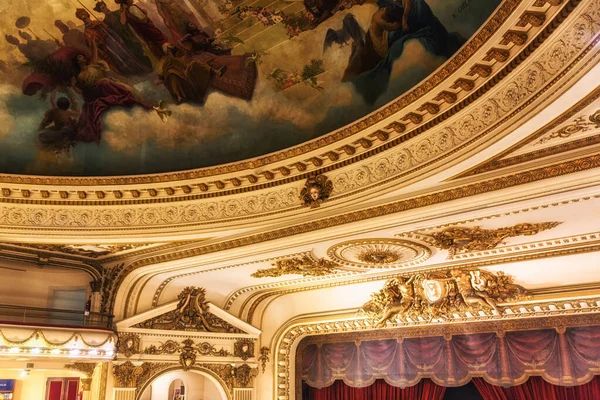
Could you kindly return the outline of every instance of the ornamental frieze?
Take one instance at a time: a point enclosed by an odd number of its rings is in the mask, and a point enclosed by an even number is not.
[[[366,185],[375,185],[407,174],[414,168],[420,168],[474,140],[479,139],[488,129],[501,123],[513,113],[532,103],[539,94],[555,82],[563,69],[568,67],[583,53],[593,48],[588,46],[598,31],[598,12],[600,4],[596,0],[587,2],[576,8],[576,15],[551,47],[546,47],[539,54],[535,52],[510,74],[510,82],[501,82],[471,107],[469,113],[460,113],[444,122],[433,132],[423,132],[417,140],[410,140],[383,153],[380,157],[369,159],[365,163],[338,170],[329,175],[334,187],[333,195],[346,194],[357,189],[364,189]],[[274,192],[239,197],[229,200],[209,200],[190,205],[139,207],[117,211],[106,208],[92,210],[44,209],[29,207],[3,207],[0,211],[0,224],[15,226],[58,227],[121,227],[173,225],[247,216],[297,207],[300,187],[296,184]]]
[[[171,354],[180,353],[184,351],[192,352],[201,356],[217,356],[222,357],[229,356],[232,354],[223,348],[219,349],[207,342],[194,343],[192,339],[187,339],[180,343],[172,340],[168,340],[157,345],[151,345],[143,350],[143,354],[154,355]]]

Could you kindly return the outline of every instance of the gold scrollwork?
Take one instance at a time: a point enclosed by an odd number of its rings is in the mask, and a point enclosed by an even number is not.
[[[514,284],[512,278],[502,272],[493,273],[477,269],[471,270],[455,270],[427,273],[416,273],[408,277],[404,276],[398,276],[387,281],[381,290],[371,295],[371,300],[364,304],[361,311],[376,319],[376,325],[381,326],[395,317],[405,320],[409,318],[414,321],[423,320],[445,320],[454,318],[454,314],[470,312],[477,313],[481,310],[486,311],[492,310],[501,315],[503,311],[497,304],[510,300],[517,300],[527,298],[528,294],[527,290],[521,286]]]
[[[278,277],[283,275],[294,274],[305,276],[321,276],[333,274],[341,267],[337,263],[323,258],[315,260],[311,257],[305,255],[300,257],[295,257],[276,261],[273,268],[265,269],[261,269],[251,275],[251,276],[256,278],[267,277]]]
[[[205,288],[191,287],[186,287],[178,296],[179,301],[175,310],[171,311],[135,325],[135,327],[149,329],[174,330],[193,330],[209,332],[234,333],[244,333],[239,329],[211,313],[210,314],[208,302],[205,298],[206,292]]]
[[[561,222],[545,222],[543,223],[522,223],[509,227],[494,229],[483,229],[477,226],[473,227],[450,227],[438,232],[428,235],[432,240],[433,244],[438,248],[448,250],[450,258],[460,252],[465,252],[482,251],[492,249],[503,243],[504,245],[504,240],[510,237],[521,236],[529,236],[537,234],[542,231],[557,227]]]

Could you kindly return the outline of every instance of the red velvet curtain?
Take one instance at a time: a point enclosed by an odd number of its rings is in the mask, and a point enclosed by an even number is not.
[[[596,376],[589,382],[582,385],[569,387],[552,385],[539,377],[530,377],[524,384],[512,387],[501,387],[493,385],[480,378],[475,378],[472,380],[477,389],[485,400],[530,400],[534,399],[553,400],[595,400],[600,399],[600,377]]]
[[[307,387],[308,393],[304,398],[308,400],[413,400],[417,399],[422,400],[442,400],[446,389],[445,387],[437,385],[428,379],[423,379],[417,384],[413,386],[405,388],[394,387],[390,385],[383,380],[379,379],[370,386],[362,388],[356,388],[346,385],[343,381],[337,380],[330,386],[319,389]]]

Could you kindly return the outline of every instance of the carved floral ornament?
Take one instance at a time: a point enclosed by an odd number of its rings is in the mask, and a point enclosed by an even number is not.
[[[145,362],[137,366],[127,360],[125,363],[113,366],[113,373],[116,388],[136,388],[138,393],[147,386],[152,378],[164,371],[176,370],[178,368],[174,364],[163,362]],[[189,369],[202,369],[207,370],[217,376],[226,387],[231,395],[234,388],[244,388],[251,387],[253,378],[258,375],[258,369],[245,364],[238,366],[231,364],[204,363],[191,366]]]
[[[513,300],[522,300],[528,298],[528,291],[521,286],[513,283],[513,279],[502,272],[493,273],[477,269],[424,273],[416,273],[408,276],[400,275],[387,281],[381,290],[372,294],[370,300],[362,306],[361,311],[375,319],[377,326],[384,326],[386,322],[395,318],[404,321],[437,321],[452,320],[458,315],[468,313],[472,315],[478,315],[482,312],[501,316],[504,310],[497,304]]]
[[[268,277],[277,277],[285,275],[294,274],[301,275],[305,277],[310,276],[323,276],[333,274],[342,266],[325,258],[315,259],[307,255],[278,260],[273,264],[274,268],[264,269],[260,269],[250,276],[257,278]]]
[[[134,327],[149,329],[174,330],[188,330],[209,332],[232,333],[244,333],[239,329],[209,312],[209,303],[205,298],[206,292],[204,288],[192,287],[186,287],[178,296],[179,301],[175,310],[171,311],[135,325]]]
[[[406,240],[392,239],[364,239],[344,242],[335,245],[328,249],[328,256],[337,262],[357,267],[365,268],[395,268],[418,264],[428,259],[432,252],[425,246],[418,243]]]
[[[180,343],[170,340],[160,344],[159,346],[151,345],[143,351],[144,354],[153,355],[166,355],[180,353],[179,362],[184,371],[186,371],[193,367],[196,363],[197,355],[205,357],[224,357],[232,355],[228,351],[222,348],[218,351],[215,346],[207,342],[195,344],[194,341],[190,339],[186,339]]]
[[[319,207],[321,203],[325,202],[329,197],[333,189],[333,184],[325,175],[316,175],[318,176],[308,178],[303,189],[300,191],[300,197],[304,205],[311,208],[315,208]]]
[[[448,250],[450,258],[460,253],[465,253],[488,250],[495,248],[501,244],[505,244],[504,240],[510,237],[535,235],[542,231],[554,228],[560,224],[560,222],[544,222],[542,223],[521,223],[513,226],[494,229],[483,229],[478,226],[472,227],[463,227],[457,226],[449,227],[440,231],[425,235],[434,246],[441,249]]]
[[[138,354],[140,351],[140,339],[139,335],[132,333],[120,333],[118,339],[117,352],[124,355],[128,358],[135,354]]]
[[[234,345],[234,356],[238,357],[245,361],[250,358],[254,357],[255,347],[255,342],[253,339],[243,338],[236,341]]]

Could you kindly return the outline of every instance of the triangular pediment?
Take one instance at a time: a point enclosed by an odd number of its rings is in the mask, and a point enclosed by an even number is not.
[[[185,334],[200,334],[204,336],[229,334],[258,337],[261,331],[213,304],[205,300],[205,290],[202,288],[188,287],[178,296],[178,300],[158,307],[121,321],[117,323],[117,329],[121,332],[157,333],[157,331]]]

